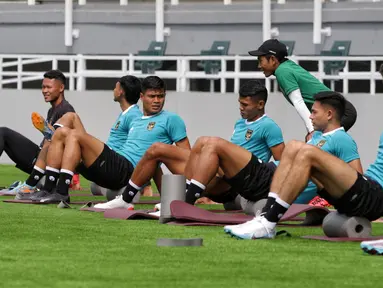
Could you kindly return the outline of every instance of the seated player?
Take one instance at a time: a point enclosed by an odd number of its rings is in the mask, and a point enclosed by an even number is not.
[[[184,121],[176,114],[163,110],[166,92],[165,84],[163,80],[155,76],[149,76],[142,81],[140,98],[143,104],[143,116],[134,121],[124,144],[118,151],[111,150],[107,145],[94,137],[84,132],[72,130],[66,138],[64,145],[51,145],[48,151],[47,166],[54,168],[47,171],[47,180],[38,197],[30,199],[47,203],[56,203],[62,201],[69,201],[68,188],[74,172],[81,160],[85,171],[80,171],[87,179],[103,187],[116,190],[126,186],[135,167],[147,149],[155,142],[162,142],[168,144],[174,144],[186,150],[191,149],[187,136]],[[52,191],[56,182],[49,179],[58,179],[56,191]],[[126,209],[132,206],[128,203]],[[138,189],[142,187],[134,187]]]
[[[142,116],[142,114],[137,104],[140,97],[141,83],[137,77],[133,76],[123,76],[116,83],[113,92],[113,100],[119,103],[122,111],[119,115],[112,127],[106,144],[111,149],[117,151],[121,148],[126,141],[134,120]],[[54,133],[51,141],[52,149],[56,149],[63,146],[66,138],[73,129],[81,133],[86,133],[85,129],[79,116],[75,113],[67,113],[52,125],[57,129],[50,133]],[[36,187],[38,180],[35,173],[31,173],[24,186],[28,189],[21,189],[17,191],[16,199],[23,200],[27,200],[36,196]],[[54,168],[46,165],[46,153],[39,155],[35,169],[39,168],[42,171],[50,171],[59,172]],[[86,170],[81,162],[80,165],[76,168],[76,172],[86,174]],[[44,119],[40,115],[36,115],[34,122],[44,123]],[[51,128],[46,126],[44,130],[47,131]],[[42,173],[39,178],[43,175]]]
[[[45,102],[49,102],[51,107],[48,111],[46,123],[36,123],[37,128],[44,134],[44,139],[39,146],[17,132],[5,127],[0,127],[0,156],[5,151],[10,158],[16,163],[16,167],[32,176],[27,181],[22,183],[7,193],[15,195],[18,191],[31,192],[31,188],[37,184],[44,174],[44,168],[40,168],[41,164],[41,159],[45,157],[49,145],[49,141],[52,136],[52,129],[44,130],[44,126],[51,125],[67,113],[75,111],[71,104],[66,100],[64,95],[66,82],[66,78],[62,72],[58,70],[52,70],[44,73],[42,84],[42,92]]]
[[[270,186],[276,167],[274,163],[265,163],[255,156],[246,150],[223,139],[217,138],[210,138],[210,140],[205,142],[199,153],[194,153],[194,146],[185,171],[185,176],[192,181],[186,194],[186,202],[192,204],[203,194],[207,185],[215,176],[219,168],[223,170],[227,182],[243,197],[248,200],[255,202],[261,199],[267,198],[270,190]],[[344,112],[345,106],[345,99],[338,93],[330,91],[316,94],[311,116],[314,126],[317,131],[313,135],[310,145],[315,146],[335,156],[348,163],[354,170],[362,172],[362,169],[356,143],[344,130],[340,125],[340,120]]]
[[[310,120],[310,113],[314,100],[313,96],[318,93],[324,91],[330,91],[330,89],[317,79],[310,73],[294,62],[288,59],[287,49],[285,45],[276,39],[266,40],[258,49],[248,53],[253,56],[258,56],[259,67],[264,73],[267,78],[274,74],[284,96],[289,103],[293,105],[301,118],[304,122],[308,133],[306,137],[306,142],[310,139],[314,130]],[[346,109],[340,125],[347,131],[356,123],[357,113],[355,107],[348,101],[346,101]]]
[[[267,101],[267,89],[258,81],[253,80],[248,82],[241,86],[239,93],[240,114],[242,118],[236,122],[234,131],[232,135],[231,140],[233,146],[241,146],[257,156],[261,159],[266,162],[270,160],[271,156],[278,160],[284,148],[284,143],[281,130],[277,124],[265,114],[265,105]],[[125,203],[123,200],[130,202],[137,192],[136,187],[140,187],[152,177],[156,168],[160,163],[164,163],[173,174],[186,174],[185,167],[190,155],[190,151],[173,146],[160,143],[155,143],[148,149],[143,157],[136,167],[130,180],[123,199],[121,197],[104,204],[98,204],[94,207],[108,209],[120,207],[124,207]],[[210,190],[219,191],[227,191],[231,187],[220,177],[215,177],[210,186]],[[235,191],[228,193],[230,195],[218,200],[222,202],[227,202],[232,200],[238,195]],[[209,137],[202,137],[193,147],[194,151],[202,147],[202,144],[210,139]],[[126,195],[130,193],[129,197]]]
[[[377,157],[374,163],[370,165],[364,175],[356,171],[342,160],[311,145],[307,145],[301,142],[293,141],[289,143],[283,153],[282,159],[275,173],[270,190],[273,191],[269,196],[263,213],[252,220],[243,224],[229,227],[225,227],[225,231],[239,238],[246,239],[274,238],[276,234],[276,225],[293,202],[303,190],[310,178],[322,189],[318,193],[336,208],[339,213],[344,214],[350,217],[355,216],[364,217],[373,222],[383,215],[383,134],[381,134]]]

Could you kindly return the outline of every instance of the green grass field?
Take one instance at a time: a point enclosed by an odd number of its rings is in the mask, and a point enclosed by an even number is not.
[[[236,240],[223,233],[222,227],[182,227],[159,224],[156,220],[129,221],[104,219],[102,213],[80,212],[76,206],[71,209],[59,209],[54,205],[36,205],[14,204],[0,202],[0,263],[1,287],[172,287],[357,287],[380,287],[381,283],[380,274],[383,270],[382,257],[363,254],[358,243],[330,243],[312,240],[299,239],[300,235],[323,234],[320,228],[287,228],[293,237],[279,237],[273,240],[260,240],[254,241]],[[203,247],[156,247],[156,240],[163,237],[176,238],[202,237],[205,241]],[[0,186],[6,186],[15,180],[25,180],[25,174],[10,166],[0,166]],[[383,225],[373,223],[374,235],[383,234]],[[152,208],[152,206],[136,206],[136,209],[145,208]],[[82,187],[90,186],[82,178]],[[75,197],[71,200],[95,199]]]

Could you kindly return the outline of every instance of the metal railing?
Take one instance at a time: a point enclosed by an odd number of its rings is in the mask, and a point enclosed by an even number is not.
[[[256,58],[249,56],[150,56],[136,56],[132,54],[125,56],[68,55],[22,55],[0,54],[0,89],[7,84],[16,83],[17,89],[23,89],[23,83],[42,79],[44,73],[40,71],[25,71],[24,65],[33,64],[47,64],[52,69],[57,69],[59,61],[69,63],[69,71],[63,71],[69,81],[69,90],[73,90],[82,91],[86,90],[85,80],[88,78],[117,78],[127,74],[139,77],[145,77],[150,75],[135,69],[135,61],[143,60],[166,61],[175,61],[176,67],[175,71],[157,70],[154,74],[165,79],[176,79],[176,91],[183,92],[190,90],[190,79],[199,79],[220,80],[220,93],[226,93],[226,79],[234,79],[234,92],[237,93],[239,89],[240,79],[265,79],[264,74],[260,71],[241,71],[241,65],[242,61],[254,61],[254,67]],[[383,61],[383,56],[357,57],[352,56],[346,57],[316,56],[293,56],[289,58],[298,63],[301,61],[316,61],[318,64],[318,71],[310,72],[321,81],[326,80],[332,80],[332,87],[335,80],[343,80],[343,93],[349,93],[349,81],[356,80],[370,80],[370,89],[369,94],[376,95],[376,80],[382,80],[382,76],[377,71],[377,61]],[[203,71],[190,71],[190,61],[200,61],[202,60],[217,60],[221,61],[221,70],[216,74],[207,74]],[[101,70],[87,69],[86,64],[87,60],[121,61],[121,70]],[[345,61],[345,66],[342,71],[335,75],[329,75],[324,73],[324,61]],[[349,63],[353,61],[370,62],[370,66],[368,70],[359,72],[349,71]],[[234,68],[231,72],[227,70],[227,61],[234,61]],[[266,79],[266,87],[270,90],[272,80],[276,78],[272,76]],[[7,71],[12,69],[16,71]]]

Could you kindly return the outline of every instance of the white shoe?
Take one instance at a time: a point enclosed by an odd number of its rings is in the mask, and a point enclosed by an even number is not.
[[[109,209],[122,208],[130,210],[132,210],[134,209],[134,205],[130,203],[125,202],[122,197],[122,195],[117,195],[116,198],[108,202],[104,203],[97,204],[93,207],[95,208],[104,209]]]
[[[161,203],[159,203],[155,205],[154,208],[155,211],[160,211],[161,209]]]
[[[267,228],[266,222],[267,220],[262,216],[260,217],[257,217],[252,220],[245,223],[244,224],[246,225],[237,225],[237,227],[232,227],[230,233],[231,235],[241,239],[249,239],[247,240],[256,239],[263,239],[261,238],[271,239],[275,237],[276,233],[275,228],[271,229]]]
[[[366,241],[361,242],[360,247],[361,245],[362,250],[367,253],[373,255],[383,255],[383,239],[378,240]]]
[[[151,212],[147,214],[152,215],[153,215],[157,217],[160,217],[160,211],[155,211],[157,212]]]
[[[252,220],[245,222],[241,224],[232,225],[228,225],[224,226],[224,232],[229,234],[231,233],[231,229],[237,227],[241,227],[245,225],[249,225],[250,223],[250,226],[252,222],[257,221],[259,220],[262,214],[259,210],[256,215]]]

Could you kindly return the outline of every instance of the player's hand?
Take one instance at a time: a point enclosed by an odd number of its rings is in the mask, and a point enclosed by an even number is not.
[[[308,133],[305,138],[305,141],[306,143],[311,139],[314,132],[313,130],[312,132]]]

